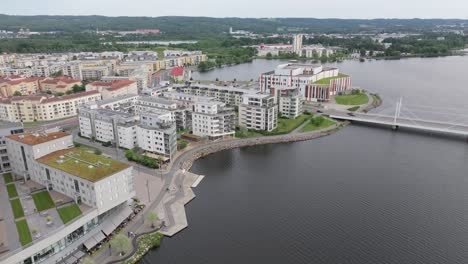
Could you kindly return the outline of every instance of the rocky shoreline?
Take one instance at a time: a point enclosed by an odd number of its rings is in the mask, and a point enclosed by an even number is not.
[[[198,149],[191,153],[191,156],[184,160],[181,164],[180,168],[187,171],[191,168],[194,162],[198,159],[214,153],[219,152],[225,150],[238,148],[252,146],[271,144],[288,143],[311,140],[332,134],[348,124],[348,122],[342,122],[344,123],[339,123],[328,128],[318,131],[306,132],[294,134],[289,134],[274,136],[267,136],[244,139],[232,139],[220,141],[203,148]]]

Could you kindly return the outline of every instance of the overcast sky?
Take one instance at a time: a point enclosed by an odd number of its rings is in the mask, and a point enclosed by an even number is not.
[[[379,0],[177,0],[173,1],[151,0],[0,0],[0,13],[16,15],[95,15],[118,16],[166,16],[170,15],[187,16],[234,17],[306,17],[329,18],[459,18],[468,19],[468,0],[447,0],[443,1],[437,0]]]

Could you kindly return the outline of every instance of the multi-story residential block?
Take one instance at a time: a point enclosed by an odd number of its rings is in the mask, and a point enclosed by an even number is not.
[[[89,249],[110,235],[115,228],[133,212],[127,204],[135,194],[133,168],[126,164],[73,147],[73,140],[71,135],[61,132],[53,133],[27,133],[7,136],[6,143],[11,160],[12,173],[17,177],[22,177],[24,182],[19,199],[23,204],[32,195],[39,191],[53,193],[55,198],[59,196],[60,200],[54,199],[55,206],[40,213],[32,210],[23,217],[27,227],[40,227],[41,236],[34,235],[31,243],[21,246],[18,242],[19,236],[9,242],[10,252],[0,256],[0,263],[62,263],[67,256],[72,254],[84,246]],[[59,209],[76,203],[81,213],[67,222],[59,218]],[[45,211],[54,220],[53,225],[40,225]],[[15,234],[15,220],[7,218],[3,223],[11,227],[8,234]],[[30,189],[26,186],[37,186]],[[18,186],[20,183],[12,183]]]
[[[192,125],[191,118],[191,108],[178,101],[167,99],[161,97],[145,96],[139,96],[135,103],[135,113],[141,113],[149,111],[154,111],[162,113],[169,113],[170,120],[176,124],[176,128],[180,130],[187,129],[191,129]]]
[[[235,131],[235,113],[233,108],[227,107],[225,103],[218,102],[214,101],[199,101],[194,103],[194,111],[192,114],[192,126],[193,134],[198,136],[205,137],[212,139],[220,138],[226,136],[233,135]]]
[[[13,122],[24,122],[47,121],[76,116],[78,112],[78,108],[83,104],[101,100],[101,96],[99,92],[95,91],[90,91],[57,97],[40,95],[41,96],[20,96],[0,99],[0,120],[3,120]]]
[[[20,123],[16,123],[10,122],[0,121],[0,173],[6,172],[11,170],[11,165],[6,146],[6,136],[22,133],[24,132],[23,129],[23,125]]]
[[[281,64],[273,71],[261,74],[260,79],[260,89],[262,92],[269,91],[273,94],[276,94],[275,89],[287,87],[297,89],[299,95],[302,100],[313,101],[328,101],[330,97],[345,91],[351,89],[351,77],[347,75],[341,74],[337,68],[325,68],[322,66],[318,66],[307,64]]]
[[[177,145],[176,126],[174,122],[170,120],[170,114],[152,111],[140,113],[140,123],[137,127],[137,141],[140,148],[148,152],[162,155],[171,159],[177,150]]]
[[[108,82],[98,81],[92,82],[86,85],[86,91],[97,91],[101,94],[103,99],[108,99],[117,97],[125,95],[134,95],[138,94],[138,89],[136,81],[126,80],[118,80],[116,81],[112,81]]]
[[[62,65],[61,69],[63,74],[63,75],[76,79],[83,80],[82,69],[82,67],[79,61],[72,61]]]
[[[33,77],[26,77],[18,75],[10,75],[9,77],[5,77],[0,79],[0,94],[5,97],[12,96],[16,93],[20,93],[22,95],[30,95],[35,94],[40,91],[40,86],[39,81],[40,83],[41,78]]]
[[[41,91],[46,92],[46,91],[50,91],[54,93],[66,93],[67,91],[71,91],[75,85],[82,85],[82,84],[81,80],[63,76],[64,77],[48,78],[39,81]]]
[[[90,66],[84,67],[84,65],[81,69],[81,73],[83,81],[84,80],[100,80],[102,77],[107,76],[110,74],[110,71],[108,66]]]
[[[242,102],[239,106],[239,125],[248,129],[257,130],[271,131],[277,128],[278,119],[278,107],[274,96],[269,94],[247,94],[243,96]]]
[[[250,94],[254,94],[260,92],[257,90],[247,89],[229,86],[206,85],[202,84],[192,83],[187,84],[175,85],[173,87],[175,91],[181,92],[183,93],[206,97],[212,97],[216,100],[227,104],[228,105],[233,105],[237,106],[241,103],[243,95],[247,93]]]
[[[147,110],[142,112],[138,115],[114,111],[106,109],[92,109],[89,107],[82,107],[80,110],[79,123],[81,136],[95,139],[102,142],[110,142],[119,147],[131,149],[137,146],[147,152],[161,155],[171,158],[176,151],[177,140],[176,135],[176,126],[171,117],[171,113],[167,111]]]

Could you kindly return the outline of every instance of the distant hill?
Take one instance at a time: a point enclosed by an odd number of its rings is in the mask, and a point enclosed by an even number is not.
[[[223,18],[197,17],[179,17],[175,16],[159,17],[116,17],[94,16],[22,16],[0,15],[0,29],[17,31],[21,28],[28,28],[32,31],[51,31],[80,32],[88,30],[131,30],[147,28],[157,28],[169,35],[184,35],[191,36],[217,34],[228,31],[230,26],[237,30],[246,30],[261,33],[285,33],[289,32],[322,33],[361,32],[387,32],[410,31],[415,32],[433,29],[437,26],[451,26],[455,29],[463,28],[464,24],[468,25],[468,20],[448,19],[374,19],[370,20],[356,19],[325,19],[303,18]]]

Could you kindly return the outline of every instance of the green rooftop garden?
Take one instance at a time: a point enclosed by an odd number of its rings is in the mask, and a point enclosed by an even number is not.
[[[16,222],[16,225],[19,236],[20,241],[23,246],[24,246],[32,242],[32,239],[28,224],[26,220],[21,220]]]
[[[18,197],[18,194],[15,184],[11,184],[6,186],[7,188],[8,196],[11,198]]]
[[[44,191],[42,192],[36,193],[32,195],[36,208],[38,211],[42,211],[55,207],[55,205],[48,191]]]
[[[74,204],[71,205],[62,207],[57,209],[58,213],[64,224],[66,224],[76,218],[80,216],[82,213],[78,205]]]
[[[337,76],[325,78],[319,80],[315,82],[314,83],[314,84],[329,85],[331,80],[342,78],[348,77],[350,76],[345,74],[339,73]]]
[[[7,173],[3,174],[3,175],[5,183],[6,184],[11,183],[13,182],[13,178],[11,173]]]
[[[12,209],[15,219],[24,217],[24,213],[20,199],[13,199],[15,200],[11,200],[10,203],[12,207]]]
[[[97,155],[77,148],[61,150],[45,156],[39,159],[40,162],[52,167],[87,180],[93,182],[98,181],[106,177],[114,174],[129,167],[129,165],[123,163],[106,157]]]

